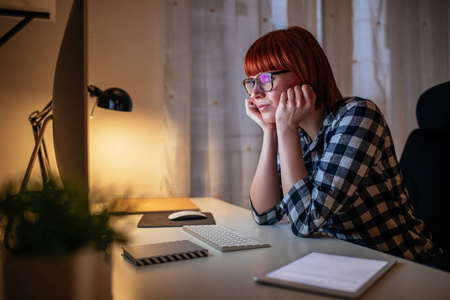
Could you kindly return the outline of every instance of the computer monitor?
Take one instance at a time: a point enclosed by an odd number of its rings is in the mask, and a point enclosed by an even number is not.
[[[88,164],[87,97],[87,55],[86,12],[86,0],[74,0],[61,44],[56,66],[53,87],[53,135],[56,161],[63,185],[67,182],[76,180],[87,193],[88,189]]]

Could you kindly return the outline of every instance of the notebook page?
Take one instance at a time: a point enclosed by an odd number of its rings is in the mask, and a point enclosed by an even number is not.
[[[313,252],[293,262],[267,274],[266,277],[281,280],[318,287],[353,293],[357,291],[383,268],[388,264],[388,261],[384,261],[319,253]]]

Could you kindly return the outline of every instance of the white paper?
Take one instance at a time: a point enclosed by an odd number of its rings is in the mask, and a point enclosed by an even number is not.
[[[324,288],[347,292],[355,292],[359,289],[379,271],[388,264],[388,261],[375,260],[327,254],[313,252],[289,264],[267,274],[266,277]]]

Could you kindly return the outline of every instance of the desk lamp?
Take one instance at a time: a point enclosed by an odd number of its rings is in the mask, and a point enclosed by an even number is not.
[[[29,115],[29,120],[32,126],[35,144],[26,172],[21,185],[20,192],[25,192],[36,158],[39,157],[40,169],[44,187],[48,187],[51,177],[48,155],[44,139],[44,133],[49,122],[53,120],[52,110],[53,106],[51,100],[42,111],[36,111]],[[88,91],[91,97],[96,97],[96,102],[90,116],[91,119],[95,106],[99,106],[107,109],[121,111],[132,111],[132,100],[127,92],[119,88],[110,88],[103,91],[92,85],[88,85]]]
[[[94,110],[96,106],[112,110],[125,111],[132,111],[132,102],[131,98],[126,91],[119,88],[110,88],[103,91],[93,85],[89,85],[88,90],[90,94],[90,97],[96,97],[96,103],[93,108],[91,112],[90,117],[92,120]]]

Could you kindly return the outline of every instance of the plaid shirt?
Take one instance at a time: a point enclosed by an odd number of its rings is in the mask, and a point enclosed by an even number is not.
[[[408,201],[408,195],[402,183],[402,178],[389,129],[379,108],[371,101],[359,98],[348,98],[340,101],[336,113],[327,112],[323,125],[315,140],[311,139],[303,129],[299,128],[299,132],[306,169],[309,176],[296,183],[274,208],[259,216],[253,208],[254,219],[259,224],[273,224],[281,220],[286,213],[293,233],[298,236],[307,236],[317,232],[411,260],[421,260],[425,257],[441,253],[440,249],[431,242],[431,238],[422,221],[413,216],[413,210]],[[280,176],[280,166],[278,158],[278,171]]]

